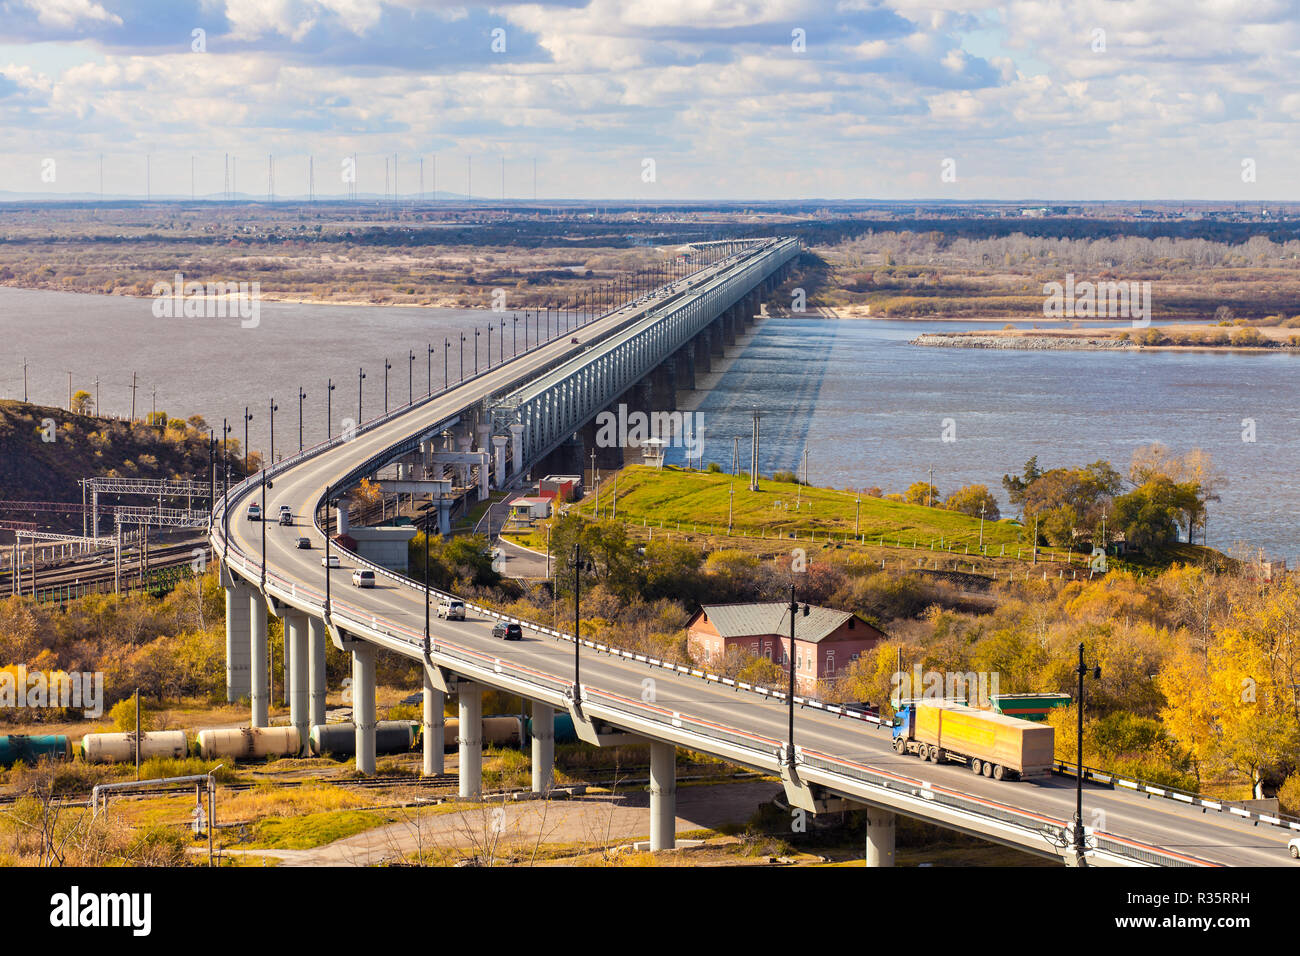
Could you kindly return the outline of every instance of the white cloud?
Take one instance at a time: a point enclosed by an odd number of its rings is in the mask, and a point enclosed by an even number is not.
[[[23,4],[29,9],[36,13],[39,23],[44,26],[60,29],[74,28],[86,22],[122,24],[121,18],[108,12],[103,6],[90,0],[23,0]]]

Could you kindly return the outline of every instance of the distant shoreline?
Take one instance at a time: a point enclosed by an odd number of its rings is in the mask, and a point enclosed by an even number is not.
[[[1149,351],[1255,353],[1271,354],[1300,352],[1300,332],[1294,329],[1279,327],[1223,327],[1186,324],[1173,326],[1106,327],[1082,331],[1076,328],[1046,329],[983,330],[946,333],[923,333],[908,343],[915,346],[978,349],[1044,351],[1048,350],[1145,352]],[[1210,337],[1225,338],[1246,328],[1259,335],[1259,344],[1232,344],[1227,341],[1209,341]],[[1183,342],[1166,340],[1150,344],[1140,340],[1152,330],[1161,335],[1164,329],[1187,339]]]

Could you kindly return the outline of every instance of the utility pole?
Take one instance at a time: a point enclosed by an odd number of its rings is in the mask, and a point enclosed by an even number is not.
[[[931,465],[928,472],[927,497],[927,507],[932,507],[933,501],[933,493],[934,489],[933,480],[933,466]]]
[[[752,413],[753,417],[753,425],[751,459],[751,469],[749,490],[756,493],[759,489],[758,471],[759,465],[760,437],[760,412],[755,408]]]
[[[136,392],[138,387],[137,382],[137,373],[133,371],[131,389],[132,395],[130,421],[134,423],[136,411]]]

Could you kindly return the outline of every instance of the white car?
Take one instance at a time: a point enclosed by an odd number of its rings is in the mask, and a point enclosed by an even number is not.
[[[1300,859],[1300,836],[1292,839],[1288,842],[1288,852],[1293,859]]]
[[[251,503],[248,507],[246,515],[248,520],[253,521],[258,521],[262,520],[262,511],[260,505],[256,503]]]
[[[448,620],[458,620],[463,621],[465,618],[465,607],[462,601],[456,599],[442,598],[439,602],[437,609],[437,617]]]
[[[321,557],[321,566],[326,567],[332,569],[340,568],[340,560],[338,555],[334,554],[330,554],[330,555]]]
[[[375,587],[375,574],[373,570],[367,569],[355,569],[352,573],[352,584],[359,588],[371,588]]]

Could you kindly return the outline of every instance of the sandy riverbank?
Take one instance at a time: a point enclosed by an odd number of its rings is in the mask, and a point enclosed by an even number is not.
[[[1090,329],[1025,329],[979,330],[949,333],[924,333],[908,344],[936,347],[1012,350],[1178,351],[1265,352],[1300,351],[1300,330],[1280,327],[1230,327],[1178,324],[1180,325],[1135,327],[1131,325]],[[1243,335],[1256,340],[1256,345],[1232,339]]]

